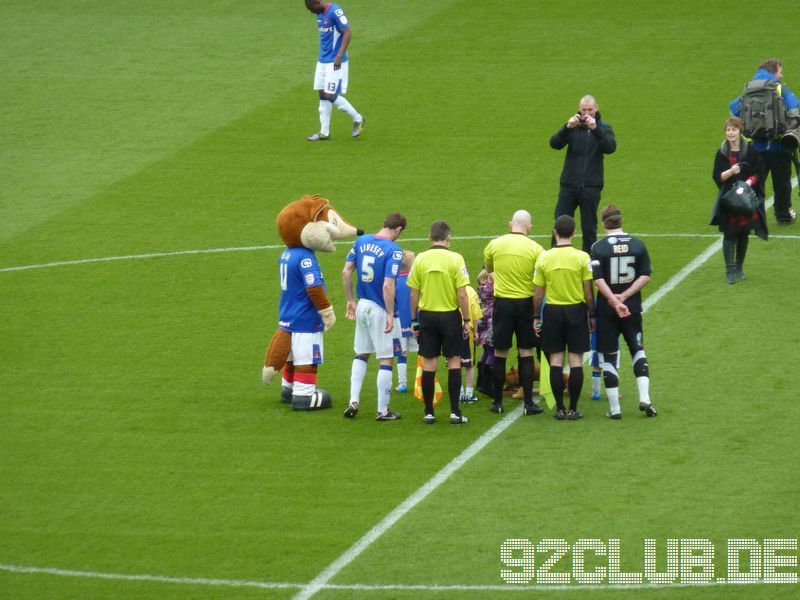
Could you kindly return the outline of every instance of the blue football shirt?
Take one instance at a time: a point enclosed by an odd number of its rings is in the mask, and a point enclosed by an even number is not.
[[[336,4],[332,3],[328,3],[324,12],[316,15],[317,19],[317,23],[320,35],[320,49],[318,61],[322,63],[333,63],[342,45],[342,31],[349,29],[349,22],[343,10]],[[342,63],[348,60],[346,51],[342,58]]]
[[[356,294],[359,299],[369,299],[386,309],[383,297],[383,284],[386,277],[396,278],[399,273],[402,256],[402,249],[396,244],[387,238],[373,234],[367,234],[358,238],[348,254],[346,260],[355,263],[357,280]]]
[[[305,248],[287,248],[281,255],[279,262],[279,268],[281,292],[279,310],[279,328],[290,332],[309,333],[324,331],[324,326],[322,319],[307,293],[305,289],[325,284],[318,261],[313,251]]]

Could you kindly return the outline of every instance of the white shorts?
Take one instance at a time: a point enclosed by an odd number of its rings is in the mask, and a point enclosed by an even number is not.
[[[419,352],[419,347],[417,339],[413,337],[401,337],[400,339],[401,349],[403,354],[407,354],[409,352]]]
[[[340,69],[334,71],[334,63],[325,63],[317,62],[314,80],[314,90],[321,90],[331,94],[346,94],[348,86],[349,74],[349,62],[342,62]]]
[[[323,363],[323,332],[309,333],[303,333],[293,332],[291,335],[291,350],[287,360],[293,362],[294,366],[307,365],[318,365]]]
[[[394,357],[394,333],[384,333],[386,322],[386,310],[372,300],[360,299],[357,304],[356,311],[356,327],[354,343],[354,353],[359,354],[369,354],[374,353],[377,359]]]

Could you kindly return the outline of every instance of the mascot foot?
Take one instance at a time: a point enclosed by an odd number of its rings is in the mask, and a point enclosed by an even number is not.
[[[278,372],[274,367],[264,366],[262,370],[262,381],[265,385],[269,385],[272,381]]]
[[[304,396],[293,395],[291,399],[291,409],[297,411],[313,411],[332,408],[332,397],[324,390],[318,389],[310,395]]]
[[[282,386],[281,391],[281,397],[280,399],[282,403],[291,404],[293,395],[291,387]]]

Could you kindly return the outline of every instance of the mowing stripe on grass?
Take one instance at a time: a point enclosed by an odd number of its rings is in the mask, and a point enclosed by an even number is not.
[[[187,255],[198,255],[248,251],[257,251],[283,249],[284,245],[265,245],[217,248],[148,253],[58,261],[45,263],[16,266],[0,267],[0,273],[80,265],[105,262],[138,260],[171,257]],[[634,233],[637,237],[646,238],[719,238],[719,234],[668,233],[659,234]],[[497,235],[477,235],[475,236],[458,236],[452,239],[457,240],[470,240],[493,239]],[[781,239],[800,239],[800,235],[791,234],[787,235],[771,235],[770,238]],[[429,238],[403,238],[402,242],[424,242]],[[549,239],[549,236],[539,235],[532,235],[531,238]],[[336,245],[352,245],[352,241],[337,242]]]

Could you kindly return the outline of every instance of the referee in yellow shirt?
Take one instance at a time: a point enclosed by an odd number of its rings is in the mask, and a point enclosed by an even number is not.
[[[550,369],[550,381],[557,407],[555,417],[560,420],[578,420],[583,415],[576,409],[583,384],[583,354],[590,349],[589,333],[594,330],[595,322],[593,288],[589,254],[571,246],[576,227],[574,218],[562,214],[556,219],[553,233],[556,245],[540,255],[534,276],[535,290],[534,294],[535,328],[540,331],[542,349],[548,358]],[[569,412],[565,410],[563,394],[564,347],[568,348],[568,357],[570,369],[568,384],[570,403]],[[544,313],[539,312],[545,300]]]
[[[450,424],[468,423],[468,419],[461,414],[459,404],[461,389],[461,357],[464,341],[469,336],[470,326],[469,306],[466,287],[469,283],[469,278],[463,257],[459,253],[449,250],[451,235],[450,225],[443,221],[435,221],[431,227],[429,238],[432,243],[431,248],[417,255],[407,281],[410,291],[412,329],[419,342],[419,354],[422,358],[423,369],[421,385],[425,406],[424,422],[432,425],[435,421],[433,402],[435,389],[435,375],[440,354],[446,357],[448,372],[448,390],[451,407]]]
[[[544,410],[533,403],[532,392],[534,373],[533,349],[536,344],[533,323],[534,314],[533,297],[534,288],[533,279],[536,262],[543,250],[542,246],[528,237],[532,227],[532,219],[529,211],[517,210],[509,223],[510,232],[490,241],[484,249],[484,261],[487,271],[494,272],[494,297],[492,321],[495,354],[493,370],[494,388],[494,398],[491,410],[496,413],[504,412],[502,399],[507,366],[506,359],[514,337],[516,337],[519,360],[519,378],[524,400],[524,415],[540,414]]]

